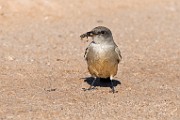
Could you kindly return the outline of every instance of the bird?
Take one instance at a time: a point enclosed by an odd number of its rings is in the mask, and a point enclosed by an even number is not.
[[[122,58],[121,53],[118,47],[113,39],[112,33],[110,29],[106,27],[102,26],[98,26],[93,29],[92,30],[81,35],[80,36],[81,39],[90,37],[92,38],[92,40],[88,46],[85,51],[84,57],[87,62],[88,69],[90,74],[91,74],[94,79],[89,88],[84,90],[90,90],[96,88],[94,87],[93,87],[95,82],[97,79],[98,78],[110,78],[111,84],[111,92],[115,93],[115,89],[113,85],[113,78],[117,73],[118,69],[118,65],[120,62]]]

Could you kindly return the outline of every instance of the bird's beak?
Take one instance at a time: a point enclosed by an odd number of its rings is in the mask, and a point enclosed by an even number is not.
[[[81,38],[82,39],[86,37],[89,38],[87,37],[92,37],[96,35],[96,33],[92,31],[88,32],[84,34],[83,34],[80,36]]]

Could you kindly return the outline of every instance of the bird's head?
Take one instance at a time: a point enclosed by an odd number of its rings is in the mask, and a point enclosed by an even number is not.
[[[84,37],[88,37],[86,38],[91,37],[92,37],[92,38],[94,42],[99,44],[103,43],[112,42],[113,40],[112,34],[110,30],[111,29],[106,28],[108,27],[99,26],[97,27],[96,27],[90,31],[84,34],[83,34],[80,36],[82,40]]]

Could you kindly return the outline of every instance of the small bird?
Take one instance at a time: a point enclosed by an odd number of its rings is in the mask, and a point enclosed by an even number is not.
[[[97,26],[99,27],[96,27],[90,31],[80,36],[81,38],[82,39],[86,37],[92,37],[92,41],[86,49],[85,51],[85,55],[84,55],[86,62],[87,60],[88,69],[90,73],[94,79],[91,85],[88,89],[84,89],[86,90],[90,90],[94,88],[93,86],[97,78],[110,78],[111,82],[112,91],[114,94],[115,90],[113,84],[113,78],[117,73],[118,69],[118,65],[122,58],[121,53],[118,47],[114,41],[113,38],[111,31],[107,27],[101,26]]]

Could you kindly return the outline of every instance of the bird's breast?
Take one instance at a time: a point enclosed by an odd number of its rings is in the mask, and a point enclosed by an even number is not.
[[[115,47],[110,45],[101,45],[97,44],[92,46],[91,46],[87,55],[87,58],[88,68],[91,74],[96,76],[99,77],[104,77],[102,78],[110,77],[110,75],[114,75],[113,76],[117,73],[117,64],[118,66],[117,58],[117,54],[115,52]]]
[[[89,59],[99,60],[103,61],[102,60],[110,59],[114,51],[114,46],[110,45],[103,45],[99,44],[96,44],[92,45],[92,46],[89,52],[90,53],[89,57],[92,57]]]

